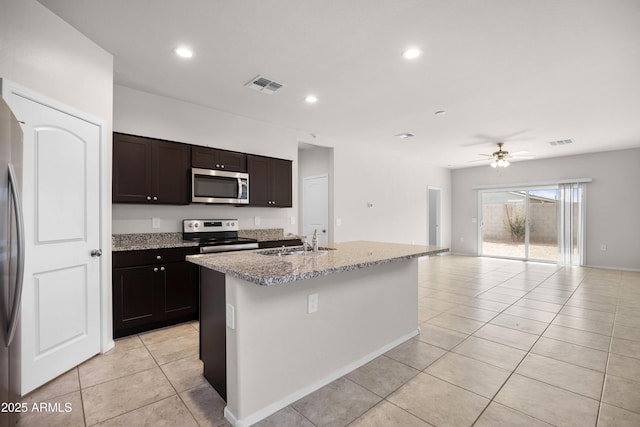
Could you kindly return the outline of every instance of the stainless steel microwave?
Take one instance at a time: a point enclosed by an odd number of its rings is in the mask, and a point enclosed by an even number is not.
[[[215,170],[196,168],[192,168],[192,196],[191,201],[195,203],[239,204],[249,204],[249,175],[245,173]]]

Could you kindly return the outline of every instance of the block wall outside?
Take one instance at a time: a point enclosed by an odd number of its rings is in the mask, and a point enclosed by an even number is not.
[[[483,239],[487,241],[512,241],[512,236],[509,224],[509,217],[513,222],[518,215],[524,215],[524,204],[488,204],[483,206]],[[531,203],[529,207],[530,239],[530,243],[557,243],[557,230],[558,226],[557,207],[556,203]],[[507,209],[509,213],[507,217]]]

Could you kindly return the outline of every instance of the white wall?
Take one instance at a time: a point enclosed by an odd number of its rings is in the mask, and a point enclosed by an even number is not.
[[[284,228],[286,233],[297,233],[298,225],[291,225],[291,217],[297,215],[298,201],[298,149],[299,135],[296,131],[224,112],[115,85],[114,90],[114,131],[122,132],[293,160],[293,208],[278,209],[205,205],[173,206],[113,205],[113,233],[139,233],[161,231],[179,231],[181,219],[193,217],[230,217],[239,219],[241,228]],[[425,166],[425,162],[409,155],[402,156],[389,151],[375,151],[340,141],[323,140],[317,144],[334,148],[333,173],[334,205],[335,216],[342,220],[342,225],[334,227],[334,241],[373,240],[406,243],[426,244],[426,206],[427,184],[443,189],[443,229],[442,241],[445,246],[450,243],[450,170]],[[161,219],[161,229],[151,229],[151,219],[155,216]],[[365,203],[370,200],[375,203],[374,209],[368,209]],[[259,216],[261,224],[255,226],[255,216]]]
[[[586,265],[630,269],[640,269],[640,226],[637,221],[640,214],[640,149],[634,149],[512,163],[507,169],[497,171],[487,166],[455,170],[452,174],[453,195],[452,204],[452,252],[466,254],[477,254],[477,224],[470,219],[478,217],[478,192],[471,187],[486,185],[503,185],[532,183],[544,181],[577,178],[592,178],[593,182],[587,184],[586,207]],[[607,251],[600,251],[600,244],[607,244]]]
[[[111,126],[112,112],[113,56],[108,53],[51,12],[35,0],[1,0],[0,5],[0,77],[10,80],[30,90],[41,94],[104,120]]]
[[[344,145],[334,148],[334,217],[341,219],[343,225],[335,227],[335,241],[366,240],[374,240],[404,243],[427,244],[427,186],[442,188],[441,240],[442,246],[449,247],[451,240],[451,170],[429,166],[426,160],[407,153],[401,153],[390,148],[386,151],[374,151],[365,146]],[[374,203],[372,208],[367,207],[368,202]]]

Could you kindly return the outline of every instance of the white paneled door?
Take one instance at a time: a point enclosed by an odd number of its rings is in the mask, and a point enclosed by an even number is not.
[[[23,395],[79,364],[100,351],[100,263],[99,259],[100,239],[100,126],[28,98],[11,93],[9,104],[20,121],[24,122],[24,205],[26,236],[26,259],[21,322],[22,342],[22,384],[21,391]]]

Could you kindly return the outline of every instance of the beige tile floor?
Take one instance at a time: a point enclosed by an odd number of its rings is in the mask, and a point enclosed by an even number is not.
[[[640,272],[560,267],[554,265],[469,257],[447,256],[420,260],[419,302],[421,334],[257,424],[261,426],[546,426],[640,426]],[[26,402],[57,402],[71,404],[71,412],[55,414],[29,413],[20,419],[19,426],[228,426],[223,417],[224,403],[201,376],[202,365],[198,358],[198,324],[194,322],[118,340],[115,349],[90,360],[25,397]]]

